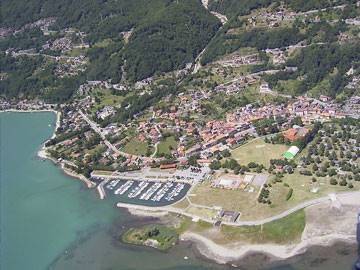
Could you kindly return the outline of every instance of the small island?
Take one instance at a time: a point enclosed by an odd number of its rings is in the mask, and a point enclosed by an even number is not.
[[[142,245],[152,247],[160,250],[165,251],[169,249],[176,244],[178,239],[178,235],[175,230],[172,229],[163,225],[154,224],[152,225],[147,225],[143,227],[139,228],[131,228],[124,233],[121,238],[122,241],[129,244]]]

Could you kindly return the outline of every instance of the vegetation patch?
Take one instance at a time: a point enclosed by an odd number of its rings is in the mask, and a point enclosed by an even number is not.
[[[149,149],[149,146],[147,142],[145,141],[141,141],[135,137],[136,138],[133,138],[124,146],[123,151],[130,154],[135,155],[146,155],[150,153],[151,153],[151,149]]]
[[[221,227],[221,231],[227,241],[241,240],[246,241],[253,243],[270,243],[283,244],[292,243],[300,240],[301,236],[306,224],[305,211],[301,210],[286,217],[279,220],[268,223],[261,226],[244,226],[240,227],[224,226]]]
[[[162,155],[172,154],[171,153],[171,151],[177,148],[177,143],[174,136],[170,136],[170,137],[165,138],[165,140],[159,143],[158,147],[157,148],[157,154],[161,156]]]
[[[148,225],[141,228],[132,228],[127,231],[122,235],[121,239],[123,242],[131,244],[149,246],[164,251],[169,249],[176,244],[177,240],[178,240],[178,236],[175,230],[171,228],[161,225]]]

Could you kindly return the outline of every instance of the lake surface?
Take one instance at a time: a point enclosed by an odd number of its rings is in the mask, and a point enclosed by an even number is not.
[[[160,269],[179,270],[235,269],[230,266],[220,266],[202,259],[191,243],[182,243],[166,253],[147,248],[124,245],[118,241],[121,231],[132,224],[146,221],[137,219],[114,206],[114,202],[110,200],[100,201],[95,191],[86,189],[81,182],[63,174],[60,169],[49,161],[42,161],[35,156],[43,142],[50,137],[54,129],[55,115],[51,113],[0,113],[0,211],[1,232],[0,269],[9,270],[76,269],[99,270],[104,269],[135,270],[139,269],[144,270]],[[356,255],[356,247],[340,244],[330,248],[313,248],[303,256],[292,259],[288,264],[271,268],[265,267],[268,259],[262,255],[253,255],[238,263],[242,269],[270,269],[275,270],[311,269],[315,270],[332,269],[350,269]],[[183,259],[186,255],[188,260]]]

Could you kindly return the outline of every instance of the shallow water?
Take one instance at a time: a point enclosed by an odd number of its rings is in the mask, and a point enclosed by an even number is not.
[[[220,266],[203,259],[190,243],[182,243],[168,252],[161,252],[148,248],[125,245],[118,241],[122,228],[134,223],[145,222],[128,215],[125,211],[116,208],[112,200],[100,201],[95,191],[86,189],[81,182],[67,176],[49,161],[41,161],[35,156],[41,145],[51,135],[54,127],[55,115],[51,113],[0,113],[0,188],[1,246],[0,269],[8,270],[77,269],[118,269],[122,270],[139,269],[149,270],[162,269],[177,270],[234,269],[230,266]],[[356,248],[340,244],[329,248],[313,248],[303,256],[297,257],[280,267],[268,268],[268,259],[262,255],[253,255],[236,264],[242,266],[238,269],[271,269],[275,270],[306,269],[320,270],[327,269],[350,269],[356,254]],[[183,259],[187,256],[188,260]]]

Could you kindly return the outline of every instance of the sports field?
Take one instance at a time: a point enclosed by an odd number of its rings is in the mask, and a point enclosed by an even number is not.
[[[283,154],[289,147],[285,145],[279,144],[273,144],[267,143],[262,139],[259,138],[254,140],[235,149],[231,153],[233,158],[237,160],[241,165],[246,165],[250,162],[255,162],[263,165],[269,167],[271,159],[281,159]]]

